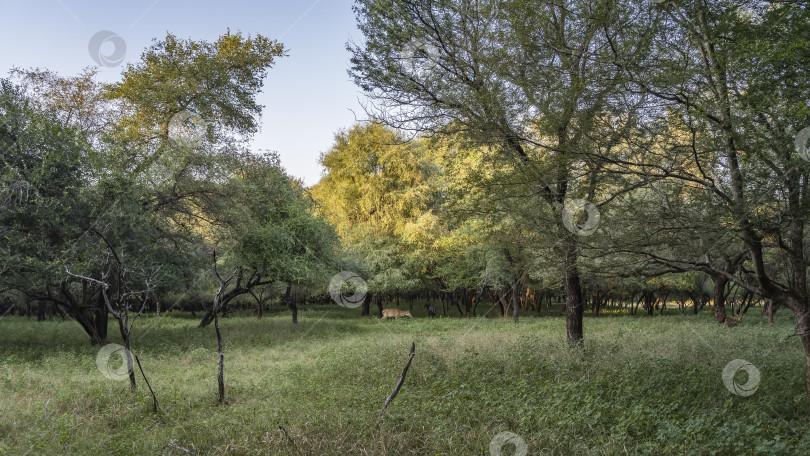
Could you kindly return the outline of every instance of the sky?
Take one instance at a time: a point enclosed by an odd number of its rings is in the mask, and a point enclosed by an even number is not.
[[[361,41],[351,8],[352,0],[260,0],[196,1],[188,0],[100,1],[57,0],[0,0],[0,76],[5,77],[11,68],[46,68],[64,75],[75,75],[87,66],[100,66],[99,79],[110,82],[118,80],[125,64],[137,62],[142,52],[156,38],[163,38],[168,31],[179,37],[213,41],[228,29],[246,34],[260,34],[283,42],[290,56],[281,58],[270,71],[258,100],[265,108],[261,121],[261,130],[252,140],[251,149],[276,151],[289,174],[303,179],[306,185],[315,184],[323,174],[317,158],[331,147],[336,131],[350,127],[364,116],[360,101],[363,96],[347,74],[349,55],[345,48],[347,40]],[[120,64],[98,65],[89,52],[90,39],[100,31],[108,31],[120,38],[127,47]],[[102,54],[108,55],[119,49],[109,40],[102,45]]]

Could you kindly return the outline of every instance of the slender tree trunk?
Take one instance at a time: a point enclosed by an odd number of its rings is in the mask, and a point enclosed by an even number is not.
[[[217,377],[218,385],[218,398],[220,403],[225,403],[224,370],[224,358],[223,341],[219,325],[218,311],[214,311],[214,325],[217,338],[218,348],[218,373]]]
[[[118,318],[119,330],[124,342],[125,349],[125,359],[127,366],[131,390],[137,390],[136,380],[134,370],[134,362],[131,354],[130,335],[122,318]],[[119,310],[118,316],[121,316],[121,311]]]
[[[801,340],[805,356],[805,386],[808,403],[810,407],[810,310],[805,303],[801,303],[803,304],[794,309],[795,330]]]
[[[565,299],[566,321],[567,339],[570,346],[580,346],[583,342],[583,315],[584,307],[582,301],[582,294],[579,274],[576,265],[570,265],[566,270],[566,274],[564,282],[565,288]]]
[[[292,322],[296,325],[298,322],[297,317],[298,311],[297,304],[292,297],[291,290],[291,284],[288,284],[285,293],[284,298],[287,303],[292,315]]]
[[[364,299],[361,306],[361,316],[366,316],[370,315],[370,303],[374,296],[374,294],[372,293],[367,293],[367,294]]]

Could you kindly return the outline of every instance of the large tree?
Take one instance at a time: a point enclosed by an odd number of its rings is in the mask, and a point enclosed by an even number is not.
[[[479,144],[490,144],[519,164],[559,220],[553,227],[559,240],[557,256],[561,261],[561,280],[565,287],[568,342],[575,346],[582,342],[583,297],[581,292],[578,236],[564,229],[563,209],[568,199],[586,197],[593,191],[593,181],[580,179],[599,170],[585,165],[586,154],[596,149],[611,149],[614,137],[612,131],[620,128],[626,119],[610,115],[629,101],[617,95],[622,85],[617,67],[608,59],[611,39],[622,49],[632,46],[619,38],[629,16],[638,12],[633,2],[609,0],[568,1],[376,0],[358,0],[355,7],[360,29],[365,38],[363,45],[349,45],[353,54],[351,74],[374,101],[375,114],[394,126],[444,133],[461,131]]]

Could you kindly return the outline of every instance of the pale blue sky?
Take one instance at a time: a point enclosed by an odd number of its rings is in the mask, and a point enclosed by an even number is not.
[[[303,179],[308,186],[320,180],[321,169],[317,162],[320,153],[329,149],[336,130],[352,126],[356,117],[364,118],[358,99],[363,96],[350,80],[346,72],[349,57],[344,44],[351,39],[360,40],[351,8],[352,0],[249,1],[245,0],[213,1],[169,0],[121,1],[39,0],[0,0],[0,74],[4,75],[13,67],[44,67],[67,75],[78,73],[83,67],[95,65],[88,50],[88,41],[97,31],[108,30],[120,35],[128,45],[124,63],[116,67],[101,67],[100,78],[109,81],[117,80],[124,65],[136,61],[153,38],[162,38],[168,30],[180,37],[213,40],[228,29],[254,34],[259,33],[282,42],[289,51],[289,57],[281,58],[270,72],[259,100],[265,107],[261,130],[253,142],[253,150],[265,149],[279,152],[283,164],[290,174]]]

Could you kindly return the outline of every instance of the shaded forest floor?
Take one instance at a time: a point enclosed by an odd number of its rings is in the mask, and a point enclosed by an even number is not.
[[[190,454],[303,455],[409,454],[490,455],[490,441],[503,430],[515,433],[526,442],[529,455],[636,454],[803,454],[810,446],[810,424],[803,384],[803,357],[799,340],[792,335],[792,313],[781,310],[770,328],[753,308],[741,326],[732,329],[712,323],[710,314],[585,318],[586,348],[574,353],[565,346],[565,325],[562,316],[524,317],[518,325],[501,319],[422,318],[381,321],[336,307],[303,308],[298,326],[291,323],[287,313],[268,312],[261,321],[248,316],[231,316],[221,321],[225,345],[226,406],[216,402],[216,340],[213,327],[197,329],[198,320],[180,312],[138,319],[133,334],[133,350],[139,357],[162,406],[160,414],[151,413],[151,399],[140,375],[138,392],[130,392],[128,382],[106,379],[95,364],[99,348],[90,345],[77,323],[0,317],[0,454],[151,454],[182,455],[170,442],[190,450]],[[761,380],[756,392],[748,397],[731,394],[722,381],[723,368],[734,359],[745,359],[758,368]],[[412,340],[417,352],[402,390],[382,417],[379,408],[398,380]],[[111,320],[109,342],[121,343]],[[506,445],[500,455],[513,455],[513,445]],[[738,373],[735,381],[746,384],[745,373]]]

